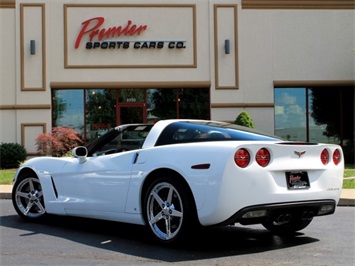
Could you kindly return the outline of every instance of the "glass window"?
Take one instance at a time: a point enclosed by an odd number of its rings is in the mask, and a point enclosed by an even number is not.
[[[268,136],[254,129],[243,129],[239,126],[229,123],[218,122],[214,123],[208,122],[198,122],[175,122],[170,124],[163,130],[158,139],[156,145],[158,146],[162,145],[175,144],[190,142],[217,141],[229,141],[233,140],[242,141],[248,140],[252,141],[257,140],[271,141],[280,140],[274,136]]]
[[[85,143],[88,143],[100,136],[104,134],[110,129],[120,124],[139,123],[153,123],[162,119],[179,118],[210,119],[210,101],[209,88],[192,88],[174,89],[170,88],[150,89],[102,89],[99,88],[95,89],[52,89],[53,99],[53,127],[60,126],[66,126],[74,129],[82,134]]]
[[[145,101],[144,96],[145,90],[143,89],[135,89],[129,88],[131,89],[119,89],[119,102],[122,103],[128,103],[143,102]]]
[[[334,143],[341,145],[344,153],[345,163],[354,162],[354,87],[328,87],[296,88],[275,88],[275,134],[285,139],[313,142]]]
[[[147,91],[147,102],[148,120],[159,120],[163,119],[176,118],[178,117],[177,112],[177,90],[173,89],[151,89]]]
[[[116,90],[110,89],[87,89],[86,92],[86,137],[87,143],[94,139],[102,135],[112,128],[117,126],[116,121]]]
[[[332,141],[325,135],[326,127],[326,123],[325,123],[318,119],[319,115],[320,108],[319,103],[318,105],[320,99],[322,102],[322,98],[317,97],[319,90],[318,90],[314,93],[313,94],[314,89],[309,89],[308,92],[309,110],[310,108],[309,115],[309,141],[312,142],[322,142],[326,143]],[[325,97],[329,99],[329,96]]]
[[[52,109],[53,127],[61,126],[73,128],[75,130],[83,134],[84,132],[84,111],[83,90],[52,90]]]
[[[306,141],[307,137],[306,130],[307,121],[306,102],[306,88],[275,88],[274,95],[275,93],[275,135],[282,137],[284,139],[289,140]]]
[[[210,99],[209,88],[183,88],[181,89],[153,89],[147,90],[147,99],[148,121],[153,120],[175,118],[206,119],[210,119]]]
[[[204,88],[195,88],[193,89],[182,89],[178,90],[179,96],[178,94],[179,110],[179,118],[183,118],[206,119],[210,119],[210,107],[209,90]]]

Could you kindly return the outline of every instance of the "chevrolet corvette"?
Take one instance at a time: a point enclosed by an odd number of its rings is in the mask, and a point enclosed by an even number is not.
[[[20,166],[15,175],[12,196],[13,205],[19,216],[28,221],[40,220],[49,215],[73,216],[145,225],[153,240],[166,244],[182,241],[191,231],[198,227],[261,224],[268,230],[276,234],[289,234],[306,228],[316,216],[330,215],[334,213],[340,197],[344,170],[344,161],[342,148],[337,144],[314,143],[289,141],[251,129],[224,122],[197,120],[184,120],[173,119],[159,121],[154,124],[130,124],[117,126],[85,146],[76,147],[72,151],[72,157],[38,157],[30,159]]]

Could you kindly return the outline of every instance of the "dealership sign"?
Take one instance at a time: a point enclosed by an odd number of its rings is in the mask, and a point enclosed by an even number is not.
[[[66,49],[65,64],[66,68],[95,67],[161,67],[173,65],[186,67],[195,65],[195,7],[182,5],[142,7],[136,6],[112,6],[108,7],[103,5],[96,6],[84,5],[65,5],[66,14],[65,29]]]
[[[139,36],[143,32],[147,30],[148,26],[146,25],[140,25],[134,24],[130,19],[126,24],[107,28],[103,27],[102,26],[106,20],[102,17],[97,17],[86,20],[82,24],[82,26],[75,43],[75,49],[78,49],[82,40],[85,36],[90,40],[86,42],[85,47],[87,49],[95,49],[99,48],[104,49],[127,49],[131,47],[138,49],[152,49],[161,49],[165,47],[172,49],[177,48],[177,49],[186,48],[185,41],[121,41],[120,38],[135,36]]]

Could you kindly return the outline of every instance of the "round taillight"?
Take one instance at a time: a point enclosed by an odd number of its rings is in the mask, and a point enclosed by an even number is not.
[[[242,148],[242,149],[237,150],[234,156],[234,160],[237,165],[242,168],[246,167],[249,164],[250,160],[250,155],[248,151],[246,149]]]
[[[335,165],[338,165],[340,163],[341,159],[341,154],[339,150],[340,149],[336,149],[333,153],[333,161]]]
[[[256,154],[256,160],[259,165],[263,167],[267,166],[269,164],[270,160],[270,155],[269,151],[265,148],[260,148]]]
[[[323,164],[326,165],[329,161],[329,153],[327,149],[324,149],[322,152],[320,157]]]

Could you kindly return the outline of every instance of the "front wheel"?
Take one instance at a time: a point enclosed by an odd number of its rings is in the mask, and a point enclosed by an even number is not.
[[[12,199],[13,205],[15,209],[19,216],[27,220],[37,220],[43,217],[46,213],[44,204],[42,188],[38,178],[33,174],[27,173],[20,176],[15,183],[13,187],[12,194]]]
[[[144,218],[149,229],[155,239],[162,243],[175,243],[187,236],[188,232],[195,224],[195,214],[193,206],[193,201],[191,197],[179,182],[171,178],[159,178],[150,185],[146,193],[144,201]]]

